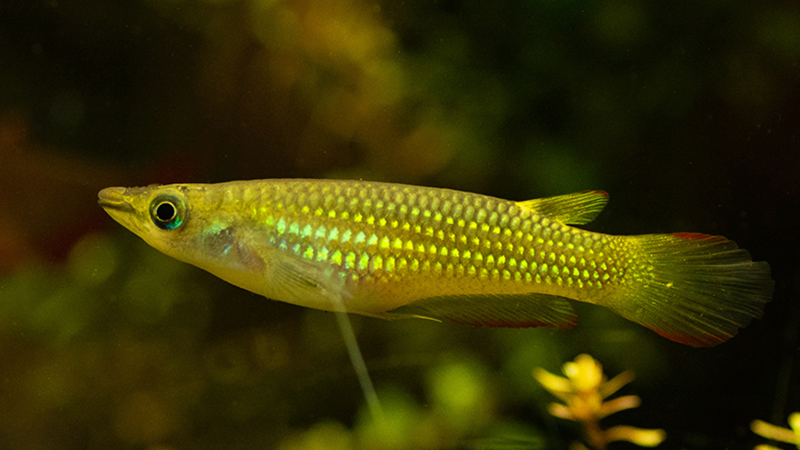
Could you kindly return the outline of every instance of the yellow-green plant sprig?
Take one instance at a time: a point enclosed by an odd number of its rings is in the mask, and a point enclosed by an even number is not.
[[[617,426],[604,430],[598,422],[603,418],[622,410],[638,407],[642,401],[635,395],[622,396],[608,401],[605,400],[634,379],[633,371],[625,371],[608,381],[602,371],[602,365],[587,354],[581,354],[576,357],[574,361],[565,363],[562,369],[567,378],[552,374],[541,368],[534,369],[533,375],[540,384],[551,393],[562,400],[565,404],[553,403],[548,406],[550,414],[557,417],[580,422],[583,426],[589,443],[594,450],[605,450],[608,443],[616,441],[627,441],[643,447],[656,447],[667,437],[665,431],[660,429],[644,429],[628,426]],[[586,448],[581,444],[575,444],[572,448]]]
[[[751,430],[755,433],[761,436],[772,440],[794,444],[800,450],[800,412],[794,412],[787,418],[791,429],[781,427],[759,420],[754,420],[751,424]],[[755,450],[780,450],[779,448],[763,444],[755,447]]]

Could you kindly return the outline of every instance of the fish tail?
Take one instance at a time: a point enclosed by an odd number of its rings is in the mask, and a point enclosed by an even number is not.
[[[771,299],[774,286],[768,263],[752,261],[749,253],[724,237],[693,233],[676,233],[632,236],[632,247],[641,251],[635,268],[630,269],[621,294],[603,303],[624,317],[645,326],[671,340],[694,346],[711,346],[724,342],[736,334],[739,328],[746,326],[754,318],[760,318],[766,303]]]

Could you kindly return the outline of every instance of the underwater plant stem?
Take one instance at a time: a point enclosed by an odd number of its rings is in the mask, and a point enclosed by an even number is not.
[[[584,420],[583,423],[586,434],[593,450],[606,450],[607,440],[604,432],[600,426],[599,421],[595,420]]]

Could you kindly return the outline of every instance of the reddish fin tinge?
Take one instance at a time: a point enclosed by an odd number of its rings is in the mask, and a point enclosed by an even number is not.
[[[636,236],[631,237],[644,253],[643,259],[652,269],[636,275],[641,281],[630,285],[619,298],[609,301],[606,305],[624,317],[647,327],[668,339],[694,346],[711,346],[724,342],[736,334],[738,330],[762,315],[764,306],[772,297],[774,283],[771,278],[769,265],[765,262],[753,262],[748,252],[739,248],[735,243],[723,237],[694,233],[676,233],[672,234]]]
[[[405,313],[447,319],[454,322],[475,326],[519,328],[526,328],[542,326],[549,326],[559,328],[569,328],[577,324],[577,317],[572,307],[567,300],[561,297],[541,294],[526,294],[522,295],[467,295],[438,297],[423,299],[397,309],[392,312]]]

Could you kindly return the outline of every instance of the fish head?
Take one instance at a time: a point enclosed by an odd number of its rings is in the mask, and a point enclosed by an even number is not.
[[[202,187],[175,184],[162,186],[154,185],[143,187],[111,187],[101,190],[98,194],[98,203],[113,219],[158,250],[177,259],[187,262],[193,262],[197,250],[196,240],[206,226],[206,219],[203,214],[196,214],[205,208],[205,199],[201,191]]]
[[[233,284],[261,294],[264,288],[263,275],[265,268],[264,255],[259,251],[258,240],[253,237],[253,227],[248,225],[243,217],[239,200],[231,200],[226,190],[211,185],[197,184],[174,184],[132,188],[112,187],[101,190],[98,195],[98,202],[111,217],[156,249],[169,256],[204,269]]]

